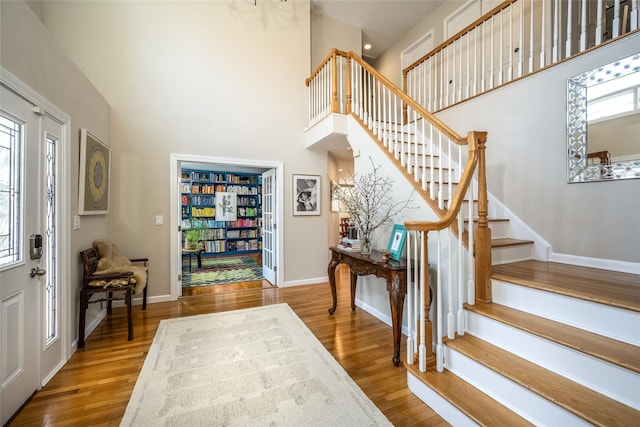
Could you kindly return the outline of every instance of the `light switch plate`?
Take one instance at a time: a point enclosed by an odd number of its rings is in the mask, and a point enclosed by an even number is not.
[[[76,230],[80,229],[80,216],[78,215],[74,215],[73,220],[73,229]]]
[[[156,215],[155,220],[155,225],[163,225],[163,216],[161,215]]]

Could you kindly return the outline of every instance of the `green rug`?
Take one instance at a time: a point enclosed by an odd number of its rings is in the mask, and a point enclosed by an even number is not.
[[[188,263],[183,264],[183,287],[209,286],[233,283],[259,280],[263,279],[262,272],[262,267],[252,257],[211,257],[202,259],[202,268],[194,268],[190,273],[188,270]]]

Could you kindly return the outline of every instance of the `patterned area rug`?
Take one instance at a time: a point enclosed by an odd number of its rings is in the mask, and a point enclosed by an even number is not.
[[[183,287],[209,286],[232,283],[262,280],[262,267],[252,257],[220,257],[216,258],[202,258],[202,268],[193,268],[191,272],[188,271],[188,263],[183,264]]]
[[[389,422],[304,324],[286,303],[262,307],[166,320],[162,320],[135,386],[122,421],[121,426],[365,426],[391,426]]]

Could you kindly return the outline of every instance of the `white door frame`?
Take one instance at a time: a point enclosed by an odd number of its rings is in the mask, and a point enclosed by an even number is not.
[[[276,273],[277,283],[283,283],[284,259],[284,251],[283,244],[284,240],[283,229],[284,220],[283,216],[284,208],[284,169],[283,162],[277,161],[268,161],[249,159],[228,158],[197,155],[171,153],[169,169],[170,183],[170,250],[171,300],[177,300],[183,293],[177,276],[182,273],[177,269],[181,259],[181,240],[178,229],[181,224],[181,208],[179,203],[180,197],[179,189],[180,179],[179,169],[181,162],[208,163],[233,166],[252,167],[267,169],[276,169],[276,198],[277,212],[276,216],[277,250],[277,269]]]
[[[0,83],[38,108],[39,114],[45,115],[60,124],[62,131],[60,142],[58,164],[58,178],[56,192],[57,205],[56,212],[58,217],[57,226],[57,240],[59,260],[57,275],[59,306],[60,311],[59,338],[63,344],[60,359],[50,372],[41,372],[42,354],[45,349],[43,343],[44,327],[43,329],[42,313],[38,312],[38,334],[39,350],[36,356],[37,371],[37,379],[39,387],[43,387],[65,363],[73,352],[72,344],[75,344],[73,329],[75,329],[75,311],[68,308],[75,305],[75,293],[77,289],[71,284],[70,275],[72,258],[66,254],[70,254],[71,230],[70,200],[71,194],[71,118],[56,106],[2,67],[0,67]],[[41,305],[44,299],[40,288],[38,299]]]

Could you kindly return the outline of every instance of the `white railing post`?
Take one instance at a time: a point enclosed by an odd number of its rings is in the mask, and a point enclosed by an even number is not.
[[[587,11],[588,7],[587,0],[582,0],[581,9],[581,21],[580,44],[580,52],[584,51],[587,47]]]
[[[612,37],[615,38],[619,36],[620,34],[621,26],[620,15],[620,0],[615,0],[614,3],[614,14],[612,24]]]
[[[407,338],[406,342],[407,346],[407,364],[414,364],[414,354],[413,347],[414,349],[413,336],[413,314],[413,295],[415,287],[412,278],[412,272],[411,241],[414,234],[413,230],[407,233],[406,247],[407,259],[407,271],[406,275],[407,291],[407,308],[408,306],[407,315]],[[417,259],[412,262],[417,263]]]
[[[436,345],[436,370],[441,373],[444,369],[444,360],[443,337],[443,324],[442,301],[442,289],[441,252],[440,231],[436,231],[437,239],[437,272],[436,303],[437,334]]]
[[[426,337],[426,333],[425,329],[426,325],[425,314],[425,292],[429,292],[425,289],[426,285],[425,274],[428,274],[428,268],[424,268],[427,264],[425,251],[426,243],[426,232],[420,230],[420,242],[421,246],[420,255],[420,301],[420,322],[419,326],[420,334],[419,357],[419,368],[420,372],[426,372],[426,358],[427,354],[425,341]]]

